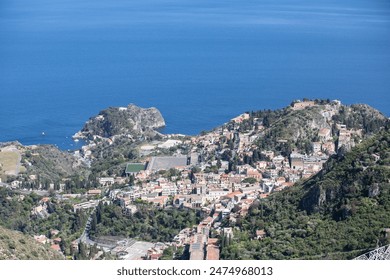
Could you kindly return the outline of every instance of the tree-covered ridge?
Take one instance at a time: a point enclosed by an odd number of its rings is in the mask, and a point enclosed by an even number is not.
[[[172,208],[160,209],[148,204],[141,203],[137,203],[137,212],[131,215],[124,215],[121,207],[115,204],[105,205],[101,203],[93,215],[90,234],[92,238],[104,236],[118,236],[136,238],[144,241],[165,242],[171,242],[174,236],[178,234],[183,228],[190,227],[200,222],[202,217],[199,211],[188,209],[180,209]]]
[[[119,110],[118,108],[113,107],[109,107],[99,113],[99,117],[91,118],[85,125],[82,131],[86,133],[91,133],[91,135],[98,135],[102,137],[111,137],[115,135],[123,133],[124,131],[133,132],[133,124],[130,122],[128,120],[126,111]]]
[[[85,138],[91,140],[96,136],[107,138],[120,135],[128,135],[134,138],[141,136],[146,131],[151,132],[155,129],[165,126],[165,122],[160,112],[155,108],[141,108],[132,104],[131,104],[126,107],[110,107],[100,112],[98,116],[91,118],[86,123],[81,131],[75,136]]]
[[[344,123],[348,129],[363,129],[367,133],[375,133],[382,127],[383,127],[387,119],[383,114],[368,105],[364,104],[354,104],[350,106],[341,106],[337,115],[333,116],[333,120],[337,123]]]
[[[301,150],[310,153],[311,146],[311,142],[318,141],[318,132],[320,127],[328,127],[329,125],[323,118],[319,109],[320,108],[310,108],[300,111],[294,111],[290,109],[285,109],[283,113],[277,118],[270,116],[266,116],[263,120],[265,130],[261,133],[257,143],[258,147],[262,150],[274,150],[278,151],[283,155],[289,155],[293,149]]]
[[[341,151],[338,155],[331,158],[327,163],[324,169],[316,176],[305,183],[303,187],[307,192],[301,201],[300,205],[301,209],[305,210],[309,213],[319,212],[327,214],[332,214],[336,220],[344,219],[353,214],[360,205],[361,197],[376,198],[382,193],[388,192],[388,187],[390,175],[390,135],[388,129],[367,140],[345,155]]]
[[[233,239],[229,242],[223,242],[221,258],[226,259],[348,259],[353,258],[376,247],[390,243],[389,237],[385,234],[384,229],[390,227],[390,133],[388,128],[373,137],[365,141],[346,154],[334,158],[329,161],[325,170],[305,183],[256,202],[251,208],[247,216],[235,224],[238,228]],[[266,235],[263,239],[255,240],[256,230],[265,229]]]
[[[59,230],[59,236],[62,240],[60,245],[62,250],[68,255],[71,254],[71,242],[79,237],[82,233],[89,215],[84,211],[80,211],[75,212],[72,205],[68,202],[59,201],[53,198],[46,202],[42,202],[42,198],[33,193],[29,195],[21,195],[7,189],[0,189],[0,226],[10,229],[19,231],[29,236],[38,235],[45,235],[49,237],[51,230]],[[37,216],[31,211],[38,206],[45,206],[47,215],[44,217]]]
[[[349,106],[344,105],[337,101],[323,100],[317,100],[311,101],[304,99],[304,102],[313,102],[313,104],[303,109],[294,109],[294,104],[300,102],[294,102],[289,106],[282,109],[274,110],[264,110],[248,112],[249,118],[242,120],[238,126],[238,131],[243,133],[253,131],[252,136],[258,136],[255,142],[259,150],[273,150],[285,156],[290,154],[293,149],[299,150],[309,154],[313,151],[310,143],[320,141],[319,133],[320,129],[325,128],[330,129],[333,139],[336,143],[338,130],[337,124],[344,124],[348,130],[356,131],[356,135],[363,136],[378,132],[387,123],[387,118],[381,113],[375,109],[365,104],[357,104]],[[232,121],[224,125],[228,129],[232,129],[237,128],[237,124]]]
[[[53,183],[58,182],[63,178],[74,176],[86,177],[89,173],[88,167],[69,153],[59,150],[56,146],[50,145],[40,145],[27,148],[23,155],[22,163],[24,164],[27,170],[27,175],[36,175],[41,180],[37,184]]]

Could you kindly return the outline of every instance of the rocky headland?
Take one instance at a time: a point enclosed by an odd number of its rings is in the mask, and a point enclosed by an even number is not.
[[[135,139],[143,136],[148,137],[152,137],[159,134],[158,129],[165,127],[165,121],[159,110],[153,107],[151,108],[142,108],[130,103],[127,107],[110,107],[102,111],[96,116],[89,119],[81,130],[72,137],[76,139],[83,138],[81,139],[93,140],[100,137],[105,138],[110,138],[114,136],[126,136]]]

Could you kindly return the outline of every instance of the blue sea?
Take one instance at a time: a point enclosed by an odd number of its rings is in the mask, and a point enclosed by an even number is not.
[[[33,0],[0,0],[0,141],[17,140],[24,144],[52,143],[63,149],[74,149],[79,146],[70,137],[81,128],[86,120],[108,106],[125,106],[131,102],[143,107],[158,107],[166,120],[166,133],[196,134],[214,127],[245,111],[251,110],[283,108],[293,100],[305,97],[338,99],[347,104],[368,103],[390,116],[390,3],[386,0],[245,0]]]

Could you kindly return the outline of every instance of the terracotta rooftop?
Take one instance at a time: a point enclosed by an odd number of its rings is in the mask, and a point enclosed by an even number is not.
[[[57,251],[61,251],[61,249],[59,245],[58,244],[55,244],[51,245],[51,247],[52,249]]]
[[[220,253],[218,247],[217,247],[213,245],[208,245],[207,248],[206,260],[219,260],[219,257]]]
[[[225,196],[226,197],[231,198],[229,199],[234,198],[235,195],[242,195],[242,192],[238,191],[237,191],[230,193]]]

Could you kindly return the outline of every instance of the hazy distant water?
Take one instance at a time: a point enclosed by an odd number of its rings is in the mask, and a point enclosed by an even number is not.
[[[284,107],[293,99],[305,97],[340,99],[346,103],[367,103],[390,115],[390,4],[385,0],[279,0],[258,1],[200,0],[17,0],[0,0],[0,141],[19,140],[24,144],[53,143],[65,149],[74,147],[70,136],[80,129],[86,120],[108,106],[122,106],[133,103],[146,107],[155,106],[161,110],[168,125],[165,132],[193,134],[212,128],[246,110]]]

